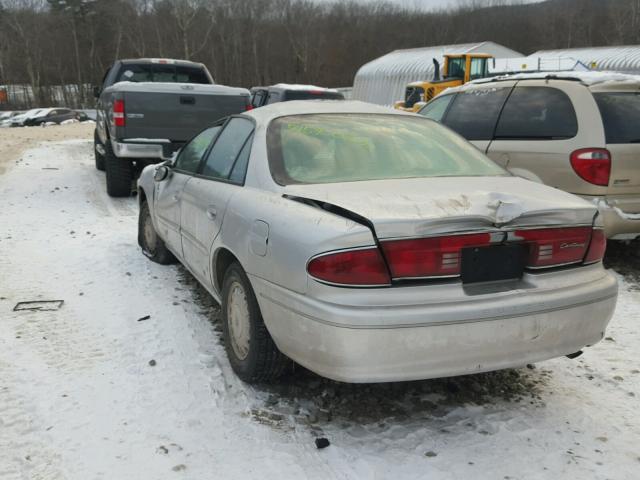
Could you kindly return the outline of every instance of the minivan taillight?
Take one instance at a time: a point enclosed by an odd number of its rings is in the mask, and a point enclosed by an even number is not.
[[[308,273],[313,277],[321,281],[337,285],[352,286],[385,286],[391,283],[389,274],[383,258],[377,247],[367,247],[367,248],[329,253],[316,257],[309,261],[307,268]]]
[[[570,160],[573,169],[582,179],[592,184],[600,186],[608,186],[610,177],[611,167],[611,155],[608,150],[599,148],[588,148],[577,150],[571,153]]]
[[[590,264],[598,262],[602,260],[605,254],[607,242],[605,232],[601,229],[593,229],[592,234],[591,240],[588,251],[584,259],[584,264]]]
[[[114,100],[113,105],[113,115],[114,125],[117,127],[125,127],[125,107],[124,100]]]

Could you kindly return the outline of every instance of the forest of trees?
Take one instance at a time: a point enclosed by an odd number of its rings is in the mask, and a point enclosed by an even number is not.
[[[66,84],[83,85],[78,103],[87,106],[93,104],[89,85],[99,83],[106,69],[117,58],[156,57],[184,58],[205,63],[218,83],[245,87],[280,82],[311,83],[334,87],[351,85],[357,69],[368,61],[395,49],[490,40],[525,53],[541,49],[630,44],[640,44],[640,0],[551,0],[530,4],[515,4],[507,0],[461,0],[455,9],[430,11],[398,7],[384,2],[362,3],[346,0],[320,3],[309,0],[0,0],[0,84],[23,84],[31,86],[38,105],[52,103],[47,91],[49,86]]]

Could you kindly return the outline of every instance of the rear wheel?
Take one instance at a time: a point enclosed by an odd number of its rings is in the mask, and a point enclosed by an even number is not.
[[[108,141],[104,144],[105,156],[104,154],[106,177],[106,185],[108,194],[113,197],[127,197],[131,195],[134,169],[133,162],[129,159],[117,157],[113,152],[110,142]]]
[[[225,348],[232,367],[236,374],[243,380],[249,383],[268,382],[275,380],[283,373],[290,362],[277,348],[264,323],[254,292],[244,271],[238,263],[234,262],[230,265],[225,274],[222,292],[222,316]]]
[[[96,131],[94,131],[94,148],[95,166],[97,170],[104,171],[105,169],[105,161],[104,156],[98,150],[98,146],[102,146]]]
[[[140,207],[138,231],[138,242],[145,256],[157,263],[165,265],[175,263],[176,259],[174,255],[168,250],[163,240],[158,235],[153,225],[148,204],[145,200]]]

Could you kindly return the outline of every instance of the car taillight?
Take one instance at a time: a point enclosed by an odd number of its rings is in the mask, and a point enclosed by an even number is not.
[[[316,279],[333,284],[355,286],[382,286],[391,284],[390,277],[380,251],[375,247],[326,254],[314,258],[308,263],[307,268],[309,274]]]
[[[608,186],[610,177],[611,167],[611,156],[609,151],[605,149],[595,148],[577,150],[571,153],[570,160],[573,169],[582,179],[592,184],[600,186]]]
[[[584,259],[584,264],[590,264],[598,262],[602,260],[604,256],[606,250],[606,246],[607,242],[605,232],[601,229],[593,229],[592,234],[591,241],[586,255]]]
[[[114,125],[117,127],[125,127],[125,109],[124,100],[114,100],[113,105],[113,113]]]
[[[245,107],[245,111],[249,111],[254,109],[253,105],[251,104],[247,104]]]
[[[441,277],[456,276],[460,274],[461,262],[461,252],[463,248],[487,246],[491,243],[491,235],[487,233],[456,235],[403,240],[395,240],[382,243],[382,247],[394,279],[413,278]]]
[[[515,231],[515,240],[522,240],[529,244],[529,255],[527,264],[528,268],[540,268],[564,265],[583,262],[591,239],[591,227],[568,227],[566,228],[554,228],[523,230]]]

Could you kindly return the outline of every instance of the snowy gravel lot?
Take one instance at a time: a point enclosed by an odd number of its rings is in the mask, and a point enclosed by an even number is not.
[[[563,358],[516,370],[449,379],[382,385],[346,385],[324,380],[304,371],[294,371],[276,387],[249,387],[234,378],[220,343],[219,309],[182,267],[154,265],[141,254],[136,242],[137,199],[111,199],[105,195],[104,174],[93,167],[90,126],[35,128],[0,130],[0,479],[154,480],[169,479],[560,479],[640,479],[640,263],[633,247],[614,247],[607,260],[619,273],[621,291],[617,311],[604,340],[575,361]],[[18,301],[65,300],[59,311],[12,311]],[[328,437],[332,446],[318,451],[313,441],[318,437]]]

